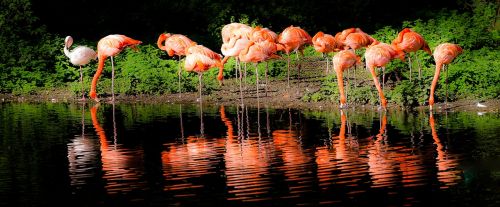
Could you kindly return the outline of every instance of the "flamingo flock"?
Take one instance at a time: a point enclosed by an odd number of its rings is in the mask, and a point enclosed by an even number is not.
[[[434,103],[434,94],[441,69],[452,62],[462,52],[462,48],[458,45],[450,43],[442,43],[435,48],[433,54],[428,44],[421,35],[409,28],[404,28],[390,44],[381,42],[372,37],[358,28],[348,28],[334,35],[329,34],[319,31],[312,38],[304,29],[291,25],[278,34],[265,27],[253,27],[240,23],[231,23],[224,26],[221,31],[222,45],[220,50],[222,55],[190,39],[186,35],[165,33],[160,34],[157,41],[158,48],[165,51],[169,56],[177,56],[179,63],[178,77],[179,81],[179,97],[181,93],[181,60],[184,56],[183,66],[186,72],[198,72],[200,101],[202,97],[202,74],[212,68],[219,68],[218,78],[219,84],[223,86],[223,71],[225,63],[232,57],[236,60],[236,75],[240,85],[240,94],[242,94],[242,84],[244,76],[246,81],[246,63],[254,64],[256,79],[256,93],[259,98],[259,73],[257,65],[266,62],[265,83],[265,92],[267,97],[268,77],[268,61],[281,58],[280,51],[287,55],[287,86],[290,87],[290,54],[295,52],[298,60],[297,73],[300,84],[300,74],[301,66],[299,52],[302,57],[304,48],[310,45],[325,57],[327,64],[325,72],[329,75],[329,63],[330,53],[334,53],[331,61],[338,80],[340,108],[347,107],[347,95],[344,91],[344,83],[343,72],[356,65],[361,65],[362,58],[356,54],[357,50],[364,49],[364,60],[367,68],[373,79],[374,85],[378,92],[380,108],[387,108],[387,101],[384,95],[385,75],[385,66],[395,58],[405,61],[405,53],[413,53],[422,50],[433,56],[436,64],[435,75],[430,89],[429,106],[432,111]],[[69,36],[65,38],[64,52],[72,64],[80,67],[80,79],[82,86],[82,100],[85,100],[83,84],[83,75],[81,67],[97,57],[99,61],[97,71],[93,77],[89,97],[99,103],[96,90],[98,80],[103,70],[106,58],[110,56],[112,69],[112,102],[114,102],[114,65],[113,58],[126,48],[129,47],[135,50],[142,42],[126,36],[116,34],[104,37],[97,43],[97,53],[88,47],[79,46],[71,51],[69,49],[73,42],[73,38]],[[378,67],[382,68],[382,87],[376,71]],[[411,80],[411,60],[408,55],[410,74]],[[245,64],[245,72],[241,70],[241,64]]]

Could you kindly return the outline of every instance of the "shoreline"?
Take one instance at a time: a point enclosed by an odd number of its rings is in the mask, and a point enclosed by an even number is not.
[[[259,91],[259,98],[257,98],[255,88],[243,93],[243,105],[251,107],[284,108],[319,111],[328,110],[339,109],[339,103],[331,101],[305,102],[301,100],[302,94],[293,88],[285,90],[270,90],[266,97],[262,86]],[[180,97],[179,94],[145,95],[115,95],[115,103],[119,104],[123,103],[128,104],[140,103],[141,104],[199,104],[199,92],[183,92]],[[82,103],[81,97],[75,95],[69,92],[44,91],[37,94],[29,95],[0,94],[0,103]],[[434,112],[472,111],[477,112],[500,113],[500,100],[493,99],[482,102],[487,107],[477,107],[477,101],[469,100],[460,100],[447,103],[447,109],[443,108],[446,104],[442,102],[435,103]],[[203,94],[202,101],[203,105],[242,105],[239,91],[226,91],[225,88],[231,86],[224,86],[220,89],[216,90],[209,94]],[[410,107],[404,107],[388,103],[387,110],[414,111],[429,111],[429,105]],[[367,110],[379,110],[379,106],[370,104],[350,104],[347,110],[354,110],[358,109]],[[111,103],[111,95],[107,96],[100,96],[100,103]],[[98,103],[87,97],[86,97],[85,103]]]

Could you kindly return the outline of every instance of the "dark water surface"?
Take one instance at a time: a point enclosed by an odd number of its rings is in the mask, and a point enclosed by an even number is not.
[[[450,113],[408,112],[392,110],[385,112],[362,110],[303,111],[291,109],[243,108],[235,106],[162,105],[123,104],[110,105],[48,103],[44,104],[5,103],[0,106],[0,206],[150,206],[336,206],[500,206],[500,113],[454,112]]]

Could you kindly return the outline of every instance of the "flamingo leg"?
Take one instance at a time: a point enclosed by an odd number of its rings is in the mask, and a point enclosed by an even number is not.
[[[447,69],[446,65],[443,64],[443,70],[445,70],[445,95],[446,93],[445,98],[445,109],[447,106],[448,90],[448,80],[447,82],[448,74],[448,67]]]
[[[198,73],[199,81],[199,90],[200,102],[201,104],[202,98],[202,73],[200,73],[202,72]]]
[[[412,66],[411,62],[411,58],[410,55],[408,55],[409,69],[410,72],[409,77],[410,81],[412,81],[412,71],[411,64]]]
[[[240,63],[238,58],[236,58],[236,64],[235,62],[236,67],[240,69]],[[235,73],[237,80],[239,76],[238,75],[238,69],[237,70],[236,68]]]
[[[382,73],[383,71],[382,78],[382,90],[384,90],[385,86],[385,67],[382,67]]]
[[[290,75],[290,68],[289,70],[290,66],[290,56],[291,55],[287,54],[288,57],[287,62],[287,83],[288,83],[287,87],[290,88],[290,77],[289,79]]]
[[[80,79],[82,90],[81,88],[82,94],[82,101],[86,100],[85,99],[84,92],[83,77],[83,74],[82,67],[80,64]]]
[[[247,65],[245,62],[244,69],[244,86],[246,92],[247,90],[247,83],[246,85],[247,81]]]
[[[110,59],[111,59],[112,67],[112,100],[113,104],[115,100],[114,87],[114,82],[115,72],[114,65],[113,56],[111,56]]]
[[[298,72],[297,76],[299,83],[298,83],[299,85],[301,81],[300,76],[301,70],[301,66],[300,57],[298,53],[298,49],[296,52],[296,54],[298,65]],[[298,88],[300,88],[299,86]]]
[[[240,63],[238,68],[239,72],[239,85],[240,95],[240,99],[243,105],[243,101],[242,88],[242,78],[241,67],[241,63]]]
[[[265,95],[267,98],[268,92],[268,62],[266,62],[265,78],[266,85],[265,90]]]
[[[379,82],[373,66],[367,66],[369,69],[376,87],[378,91],[379,95],[380,103],[383,108],[386,109],[387,100],[386,100],[382,89]]]
[[[346,99],[345,101],[346,105],[347,105],[346,101],[347,102],[348,93],[350,92],[350,87],[348,86],[350,86],[349,82],[350,76],[350,68],[347,68],[346,84],[346,90],[345,95],[346,93]]]
[[[419,83],[420,85],[421,77],[421,67],[419,59],[416,52],[415,53],[415,57],[419,71],[418,70],[419,74],[418,72],[419,76]]]
[[[258,63],[256,63],[255,65],[255,69],[256,75],[255,73],[256,77],[256,90],[257,98],[259,98],[259,80],[258,67]]]
[[[181,71],[182,73],[181,64],[181,58],[182,57],[178,56],[179,60],[178,66],[179,64],[178,71],[178,86],[179,94],[178,96],[180,99],[182,91],[181,86]]]

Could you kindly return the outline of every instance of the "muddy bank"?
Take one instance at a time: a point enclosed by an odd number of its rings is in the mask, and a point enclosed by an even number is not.
[[[243,91],[240,94],[239,83],[234,79],[225,80],[225,85],[202,96],[203,105],[232,105],[243,104],[252,107],[287,108],[291,108],[311,110],[329,110],[338,108],[338,102],[327,101],[311,102],[306,102],[301,100],[305,93],[311,93],[319,90],[320,86],[319,77],[310,76],[307,78],[303,78],[299,81],[295,79],[291,81],[289,89],[288,87],[287,80],[273,80],[269,83],[266,96],[265,84],[259,85],[259,95],[257,99],[257,90],[255,84],[249,84],[242,87]],[[176,103],[189,104],[200,103],[199,92],[188,92],[190,93],[155,95],[135,95],[131,96],[119,95],[115,97],[116,103],[134,103],[155,104]],[[73,103],[82,102],[81,98],[67,91],[43,91],[36,95],[18,96],[7,94],[0,94],[0,102],[18,102],[37,103],[35,102]],[[500,100],[489,100],[482,103],[487,107],[477,107],[477,101],[469,100],[461,100],[447,103],[448,111],[500,112]],[[428,110],[428,106],[421,106],[409,108],[389,104],[388,108],[391,110]],[[354,109],[377,110],[379,105],[362,105],[350,104],[349,108]],[[439,112],[444,110],[444,103],[435,103],[435,111]],[[101,102],[110,103],[111,96],[100,96]],[[89,103],[94,103],[94,101],[88,98],[85,101]],[[265,80],[260,81],[265,83]]]

